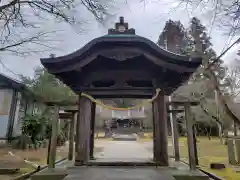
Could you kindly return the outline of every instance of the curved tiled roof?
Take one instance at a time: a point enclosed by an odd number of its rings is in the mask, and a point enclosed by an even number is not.
[[[51,72],[58,70],[58,72],[61,72],[61,68],[66,68],[66,66],[73,66],[77,63],[78,65],[82,63],[81,67],[87,64],[82,62],[82,60],[87,57],[94,52],[97,52],[104,49],[108,49],[110,52],[112,48],[125,47],[132,48],[134,47],[140,49],[143,53],[146,51],[160,59],[173,64],[187,67],[192,68],[198,67],[201,62],[201,58],[192,58],[194,57],[180,55],[167,51],[159,46],[155,43],[148,39],[137,35],[121,34],[115,35],[107,35],[94,39],[78,50],[70,54],[64,56],[51,58],[42,58],[41,63]],[[96,53],[96,59],[98,54]]]

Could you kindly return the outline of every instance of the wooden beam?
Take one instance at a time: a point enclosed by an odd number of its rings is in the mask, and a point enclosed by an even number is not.
[[[160,165],[167,166],[169,165],[168,158],[168,148],[167,129],[167,115],[165,99],[164,92],[161,92],[158,96],[153,103],[154,105],[154,138],[156,139],[154,143],[155,143],[155,150],[156,152],[154,153],[155,157],[154,160],[155,158],[156,163]]]
[[[185,109],[185,117],[187,129],[187,135],[188,149],[189,161],[189,165],[191,170],[196,170],[196,163],[194,147],[193,130],[193,124],[191,114],[190,104],[189,103],[184,105]]]
[[[166,102],[168,106],[170,105],[179,106],[183,106],[187,104],[191,105],[192,106],[196,106],[200,104],[200,102],[198,101],[174,101],[170,102],[168,101]]]
[[[74,144],[74,134],[75,136],[74,129],[75,121],[76,117],[76,113],[74,111],[72,114],[72,119],[69,123],[69,149],[68,156],[68,160],[73,160],[73,156]]]
[[[74,106],[72,107],[68,108],[70,109],[66,108],[68,109],[63,109],[65,112],[76,113],[78,112],[78,106]]]
[[[88,74],[84,74],[85,76],[83,79],[83,83],[90,83],[97,80],[108,79],[112,79],[116,81],[118,80],[122,80],[124,81],[130,79],[138,80],[142,80],[146,79],[148,80],[152,80],[154,76],[153,75],[151,71],[147,71],[147,69],[145,69],[140,70],[110,70],[106,71],[106,70],[97,71],[89,72]]]
[[[168,113],[180,113],[185,111],[182,109],[173,109],[171,110],[167,110]]]
[[[90,124],[91,128],[90,143],[90,149],[89,153],[90,151],[89,157],[90,155],[90,159],[94,159],[94,142],[95,126],[95,121],[96,107],[96,103],[92,102],[91,109],[91,126]]]
[[[58,118],[59,113],[59,109],[58,106],[54,106],[54,115],[52,119],[52,125],[51,142],[49,156],[49,166],[47,167],[51,168],[55,168],[56,154],[57,138],[58,123],[59,117]]]
[[[93,88],[85,87],[78,87],[76,86],[71,88],[76,92],[81,92],[79,91],[85,92],[92,96],[101,98],[102,97],[114,98],[125,97],[141,97],[145,98],[146,97],[152,97],[152,96],[156,91],[156,89],[151,87],[119,87],[108,87],[110,88],[102,87],[91,87]]]
[[[97,89],[93,90],[93,89],[86,88],[84,89],[85,91],[83,92],[88,92],[88,93],[96,98],[117,98],[121,97],[132,98],[136,97],[139,98],[152,98],[153,94],[155,94],[155,90],[153,89],[143,88],[142,90],[141,88],[135,89],[111,89],[105,88]],[[76,108],[78,104],[78,100],[65,100],[63,101],[45,101],[43,102],[49,106],[59,105],[57,106],[62,107],[63,107],[67,110],[68,105],[70,107],[69,112],[72,111],[76,111],[78,110],[74,108]],[[167,106],[172,105],[179,106],[183,106],[186,104],[190,104],[191,106],[195,106],[199,105],[200,102],[198,101],[174,101],[170,102],[166,101]]]
[[[65,112],[63,113],[59,113],[59,119],[72,119],[72,115],[74,115],[72,113],[68,113],[67,111],[67,113]]]
[[[63,106],[71,106],[78,105],[78,101],[76,100],[64,100],[62,101],[43,101],[43,103],[44,103],[48,106],[55,106],[56,105],[60,107]]]

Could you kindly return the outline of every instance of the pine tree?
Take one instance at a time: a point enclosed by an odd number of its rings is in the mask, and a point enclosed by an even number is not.
[[[216,53],[212,47],[211,38],[207,33],[207,31],[206,27],[202,24],[200,20],[195,17],[193,17],[190,22],[190,26],[188,32],[189,36],[191,36],[194,42],[194,51],[191,52],[194,53],[202,57],[204,56],[201,68],[197,71],[193,77],[193,80],[199,80],[206,79],[205,75],[203,72],[216,57]],[[224,66],[223,67],[223,62],[224,61],[220,60],[212,66],[211,69],[214,73],[219,81],[223,80],[225,76],[225,72],[226,70]]]
[[[172,21],[171,19],[167,21],[163,30],[159,37],[157,44],[163,48],[171,52],[178,54],[185,54],[188,46],[189,41],[188,39],[187,32],[184,27],[180,21]]]

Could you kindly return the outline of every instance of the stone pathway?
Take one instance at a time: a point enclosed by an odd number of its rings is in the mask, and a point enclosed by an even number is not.
[[[157,167],[129,166],[87,166],[89,167],[83,166],[72,166],[72,162],[65,162],[61,163],[56,166],[58,168],[67,168],[68,175],[63,180],[75,180],[79,179],[84,180],[143,180],[176,180],[174,177],[180,173],[180,175],[185,174],[192,176],[191,173],[186,165],[178,162],[178,163],[170,161],[171,166],[168,168]],[[101,147],[103,148],[102,152],[96,152],[95,157],[103,163],[108,161],[113,162],[119,161],[120,163],[125,161],[130,162],[144,162],[148,161],[153,157],[151,149],[152,144],[151,142],[143,143],[135,141],[117,141],[95,140],[95,147]],[[200,178],[204,180],[207,178]],[[199,171],[197,175],[199,177]]]
[[[96,153],[95,156],[96,158],[113,159],[117,159],[121,160],[128,159],[152,159],[153,157],[153,153],[150,152],[146,147],[146,146],[136,141],[103,141],[105,142],[98,141],[97,143],[96,141],[96,146],[100,146],[104,148],[104,151],[102,152]]]

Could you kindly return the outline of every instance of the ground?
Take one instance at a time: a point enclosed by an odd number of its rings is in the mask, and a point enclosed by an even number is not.
[[[13,149],[9,147],[1,147],[0,150],[0,167],[3,166],[4,162],[8,162],[8,165],[9,163],[11,167],[21,167],[20,171],[17,173],[9,175],[1,175],[0,173],[0,179],[3,180],[11,180],[11,179],[20,175],[34,170],[34,168],[30,165],[26,164],[23,160],[25,159],[37,165],[42,165],[40,166],[46,165],[47,159],[47,148],[43,148],[35,150],[23,150],[25,151]],[[56,159],[59,160],[65,158],[67,158],[68,152],[68,144],[67,142],[64,146],[60,147],[57,148],[57,150]],[[102,151],[103,147],[97,147],[96,149],[95,147],[95,152]],[[10,152],[16,156],[11,156],[9,152]]]
[[[213,138],[210,140],[206,137],[199,137],[198,140],[197,146],[198,148],[199,164],[202,169],[209,171],[217,175],[218,176],[223,178],[227,180],[235,180],[240,179],[240,173],[237,173],[236,170],[240,171],[240,166],[230,166],[228,163],[227,148],[225,145],[221,144],[219,138]],[[187,161],[187,155],[188,157],[187,150],[187,142],[186,138],[181,138],[179,142],[183,145],[180,147],[180,154],[181,158],[185,161]],[[209,168],[210,164],[210,163],[215,162],[223,163],[227,166],[226,170],[213,170]]]
[[[95,157],[97,158],[112,159],[116,159],[120,160],[127,159],[150,159],[153,157],[153,153],[146,148],[142,143],[139,143],[135,141],[105,141],[99,140],[96,142],[96,146],[99,147],[103,147],[105,151],[101,152],[95,153]],[[117,153],[117,157],[116,155]]]
[[[220,143],[220,139],[218,138],[211,138],[211,140],[208,139],[208,137],[198,137],[198,142],[197,144],[199,161],[199,165],[202,169],[210,172],[226,180],[235,180],[240,179],[240,173],[236,171],[240,171],[240,166],[238,165],[234,166],[230,166],[228,163],[227,146],[224,145]],[[180,156],[182,161],[188,162],[188,158],[187,139],[183,137],[181,138],[180,139]],[[226,170],[213,170],[209,168],[211,162],[216,162],[223,163],[227,166]],[[173,151],[172,140],[170,136],[168,140],[169,142],[169,147],[168,145],[169,151],[169,155],[173,155]],[[143,143],[152,141],[151,136],[150,134],[150,138],[140,139],[142,140],[139,141]]]
[[[3,163],[1,162],[5,161],[6,162],[7,161],[12,168],[12,166],[17,167],[21,167],[20,171],[18,173],[6,176],[4,175],[0,175],[0,179],[3,180],[9,180],[22,174],[28,172],[32,171],[35,169],[30,165],[26,164],[24,161],[24,159],[26,159],[31,162],[38,165],[44,165],[46,164],[47,152],[47,148],[43,148],[35,150],[27,150],[23,151],[9,148],[0,148],[0,159],[1,163],[0,165],[1,167]],[[61,158],[67,157],[67,150],[69,150],[65,147],[59,147],[57,153],[57,159],[63,159]],[[15,156],[13,156],[9,154],[13,154]]]
[[[240,179],[240,174],[235,171],[236,168],[240,169],[240,166],[230,166],[226,164],[228,164],[227,151],[226,146],[222,145],[217,137],[210,140],[204,137],[198,137],[198,152],[200,167],[208,171],[210,171],[218,176],[223,178],[227,180],[235,180]],[[101,139],[95,140],[95,152],[96,157],[103,158],[116,158],[116,153],[119,159],[129,158],[136,159],[144,158],[148,159],[152,157],[152,138],[144,138],[146,139],[141,139],[137,142],[133,143],[132,141],[127,142],[117,141],[112,141],[109,139]],[[21,157],[21,159],[26,158],[31,161],[38,164],[45,164],[46,162],[47,149],[45,148],[39,150],[23,151],[18,151],[7,148],[2,148],[0,151],[0,160],[4,160],[4,158],[10,158],[3,155],[8,154],[8,151],[12,151],[16,156]],[[187,156],[188,158],[187,143],[186,138],[180,138],[180,151],[181,159],[187,162],[188,161]],[[225,163],[228,167],[226,170],[216,171],[209,169],[210,162],[218,162]],[[59,148],[57,154],[58,159],[65,157],[67,157],[68,149],[67,145]],[[0,180],[10,180],[14,176],[0,176]],[[172,148],[171,138],[169,138],[169,155],[172,156]],[[33,170],[29,166],[24,165],[21,173],[26,171]],[[16,161],[16,157],[11,159],[18,163],[24,163],[21,161]]]
[[[199,165],[202,169],[210,172],[226,180],[235,180],[240,179],[240,173],[237,172],[237,170],[240,171],[240,166],[230,166],[228,163],[227,148],[225,145],[221,144],[219,138],[213,138],[212,137],[210,141],[207,137],[198,137],[198,143],[197,145],[198,149]],[[129,158],[131,157],[133,160],[139,158],[147,158],[152,157],[152,141],[151,136],[143,139],[140,139],[138,144],[130,142],[118,142],[117,144],[111,141],[97,141],[97,146],[104,146],[104,152],[95,154],[99,157],[104,158],[113,158],[117,151],[118,159]],[[181,160],[188,162],[188,158],[187,139],[183,137],[180,140],[180,152]],[[211,162],[216,162],[223,163],[227,166],[226,170],[213,170],[209,168]],[[168,140],[169,156],[173,155],[173,151],[172,140],[170,136]],[[148,153],[145,151],[149,151]],[[116,160],[116,155],[115,158]]]

